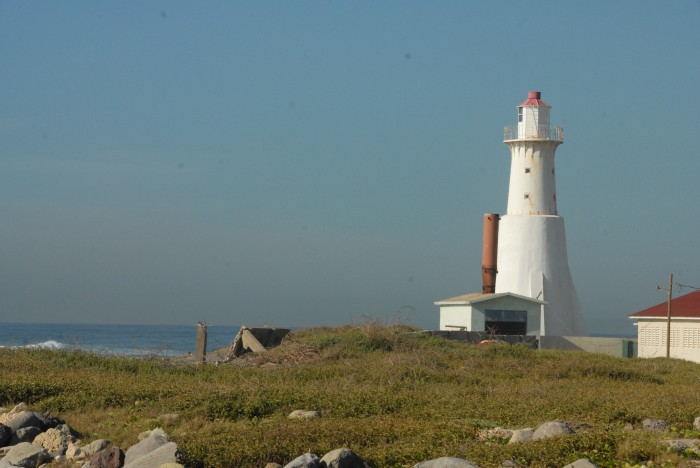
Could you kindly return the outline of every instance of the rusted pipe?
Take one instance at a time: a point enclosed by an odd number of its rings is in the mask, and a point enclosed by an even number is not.
[[[497,270],[497,254],[499,215],[488,213],[484,215],[484,227],[482,257],[482,290],[483,294],[495,292]]]

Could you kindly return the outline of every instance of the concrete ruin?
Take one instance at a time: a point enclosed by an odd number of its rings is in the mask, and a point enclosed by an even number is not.
[[[290,329],[266,327],[249,328],[243,325],[230,345],[225,361],[225,363],[249,352],[265,352],[270,348],[280,345],[283,339],[290,331]]]

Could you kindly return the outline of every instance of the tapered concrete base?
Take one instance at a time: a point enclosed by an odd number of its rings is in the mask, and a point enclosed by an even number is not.
[[[564,219],[558,216],[518,215],[506,215],[501,217],[499,232],[496,293],[509,292],[544,300],[541,334],[553,336],[584,336],[586,332],[578,299],[568,264]]]

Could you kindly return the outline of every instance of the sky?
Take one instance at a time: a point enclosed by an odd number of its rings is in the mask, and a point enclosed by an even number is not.
[[[506,213],[510,153],[503,143],[503,126],[516,124],[516,106],[534,89],[552,106],[552,123],[565,127],[565,143],[556,151],[558,213],[565,218],[569,263],[590,333],[636,334],[628,315],[665,300],[669,273],[681,284],[699,287],[700,163],[695,147],[700,132],[700,4],[699,0],[594,2],[340,1],[175,1],[49,2],[0,0],[0,322],[114,323],[309,326],[360,323],[369,319],[437,329],[440,315],[434,301],[480,290],[483,213]],[[674,295],[692,291],[675,286]]]

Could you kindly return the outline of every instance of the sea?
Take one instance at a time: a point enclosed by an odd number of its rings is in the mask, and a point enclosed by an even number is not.
[[[45,348],[65,350],[79,350],[104,354],[124,356],[177,356],[195,352],[197,325],[117,325],[93,324],[20,323],[0,323],[0,347],[21,348]],[[207,325],[207,350],[210,351],[228,346],[238,333],[240,326],[217,326]]]

